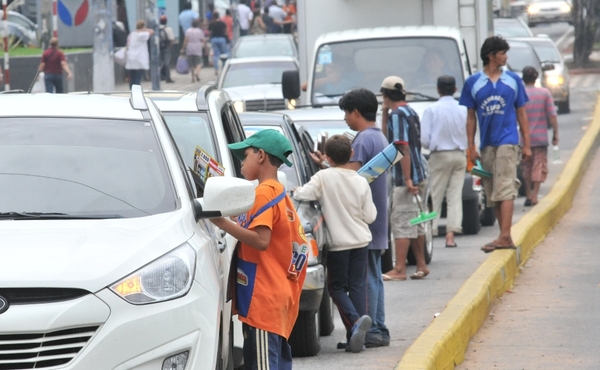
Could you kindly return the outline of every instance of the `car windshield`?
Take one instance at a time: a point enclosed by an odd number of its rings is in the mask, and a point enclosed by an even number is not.
[[[288,159],[293,163],[292,167],[287,166],[286,164],[282,164],[278,170],[286,174],[287,180],[287,184],[286,189],[290,190],[296,187],[303,185],[300,180],[300,177],[297,171],[298,166],[297,153],[294,152]],[[266,126],[254,125],[250,126],[244,125],[246,137],[249,137],[255,133],[262,130],[267,129],[271,129],[275,130],[279,132],[287,137],[287,136],[281,126]]]
[[[39,118],[3,118],[0,122],[0,204],[0,213],[14,212],[57,213],[83,218],[97,216],[106,218],[129,217],[139,217],[172,211],[176,209],[174,189],[153,126],[144,121],[136,121],[60,118]]]
[[[394,39],[366,40],[326,44],[319,47],[314,70],[312,104],[336,103],[346,91],[363,86],[378,95],[383,78],[392,75],[402,76],[406,84],[405,89],[410,92],[415,92],[429,96],[436,100],[438,96],[436,86],[437,78],[442,75],[450,75],[456,78],[457,92],[461,91],[464,79],[461,58],[455,39],[445,37],[433,38],[416,37],[412,38],[405,37]],[[423,96],[409,95],[406,100],[423,100]]]
[[[182,113],[163,112],[164,119],[175,141],[181,156],[188,167],[193,169],[195,156],[196,147],[198,147],[214,159],[220,162],[219,154],[216,147],[211,125],[209,124],[207,114],[202,112]]]
[[[353,135],[357,135],[357,132],[350,129],[345,121],[317,121],[319,120],[311,121],[304,121],[294,120],[295,124],[304,127],[309,133],[313,141],[313,142],[317,142],[320,135],[325,135],[329,137],[336,135],[341,135],[345,133],[349,133]]]
[[[532,66],[536,68],[540,74],[541,68],[539,60],[531,46],[525,43],[511,43],[509,51],[507,53],[508,57],[507,64],[510,70],[520,73],[524,67],[528,66]]]
[[[233,63],[228,66],[222,87],[225,88],[266,84],[281,84],[283,71],[298,70],[295,63],[291,61],[265,61],[261,62],[241,63]]]
[[[285,39],[251,38],[243,37],[239,39],[239,43],[236,48],[234,57],[238,58],[247,57],[279,56],[288,56],[295,57],[294,50],[292,45],[289,39]]]
[[[560,54],[553,43],[549,42],[531,42],[531,43],[540,59],[542,62],[559,63],[561,62],[562,58]]]
[[[532,33],[525,27],[527,26],[514,19],[503,19],[496,18],[494,21],[494,31],[496,35],[500,35],[505,38],[524,37],[531,37]]]

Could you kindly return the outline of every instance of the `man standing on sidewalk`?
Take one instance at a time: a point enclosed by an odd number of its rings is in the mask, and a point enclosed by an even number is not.
[[[430,150],[429,164],[430,178],[432,189],[432,198],[434,211],[439,215],[441,214],[443,200],[445,195],[447,204],[446,247],[457,247],[454,238],[454,233],[462,233],[462,191],[466,167],[466,156],[467,142],[466,127],[467,111],[464,106],[460,106],[453,96],[457,90],[455,80],[452,76],[444,75],[437,78],[437,88],[440,99],[424,111],[421,123],[421,146]],[[435,236],[438,232],[438,219],[433,220],[433,230]]]
[[[251,9],[246,4],[247,0],[240,0],[238,6],[237,5],[238,18],[240,29],[240,36],[244,36],[248,35],[251,23],[253,19],[253,13]]]
[[[175,40],[174,33],[173,29],[167,25],[167,15],[161,15],[159,19],[159,43],[161,62],[161,71],[160,69],[161,80],[165,80],[167,83],[171,83],[175,82],[171,79],[170,71],[171,65],[172,46]]]
[[[44,80],[46,88],[46,92],[51,93],[64,93],[63,84],[63,69],[67,74],[67,79],[72,79],[72,73],[69,67],[64,54],[58,47],[58,40],[55,36],[50,39],[50,47],[44,51],[41,60],[41,62],[38,68],[40,72],[44,72]]]

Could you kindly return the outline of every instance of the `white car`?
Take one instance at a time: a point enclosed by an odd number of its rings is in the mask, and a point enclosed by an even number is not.
[[[110,96],[90,94],[0,94],[0,190],[0,363],[1,369],[222,369],[232,366],[231,307],[226,284],[233,247],[207,218],[238,215],[249,210],[254,201],[254,185],[246,180],[215,176],[201,182],[184,162],[157,108],[135,85],[130,96]]]
[[[233,102],[237,112],[277,110],[291,108],[295,103],[284,99],[281,85],[283,72],[292,70],[298,71],[299,67],[297,59],[293,57],[254,57],[229,59],[220,74],[217,87],[228,92]]]
[[[570,0],[532,0],[527,9],[528,25],[532,27],[539,23],[562,22],[572,23],[572,5]]]

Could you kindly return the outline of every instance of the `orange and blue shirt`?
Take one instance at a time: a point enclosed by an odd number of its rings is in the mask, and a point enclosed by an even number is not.
[[[309,244],[291,199],[286,194],[283,185],[275,180],[267,180],[257,185],[255,203],[251,210],[238,218],[238,223],[249,230],[263,225],[271,230],[271,238],[267,250],[261,251],[241,242],[237,256],[236,307],[240,321],[257,328],[289,338],[298,315],[301,292],[306,274],[306,270]]]

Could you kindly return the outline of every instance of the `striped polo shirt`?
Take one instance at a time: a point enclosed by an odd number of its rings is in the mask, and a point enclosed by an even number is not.
[[[421,155],[420,121],[417,113],[403,101],[399,106],[392,110],[389,116],[387,128],[388,130],[388,137],[393,142],[399,141],[408,144],[410,152],[411,166],[411,177],[413,185],[417,185],[427,178],[423,165]],[[400,161],[394,165],[393,177],[395,186],[406,186],[406,185]]]
[[[470,109],[476,110],[480,129],[480,148],[482,149],[487,146],[497,147],[501,145],[519,145],[519,131],[517,125],[517,109],[525,105],[528,100],[522,80],[517,74],[504,70],[497,82],[492,82],[484,72],[480,71],[472,75],[465,81],[459,103]]]
[[[532,86],[526,86],[526,90],[529,100],[525,106],[527,113],[530,131],[530,143],[531,147],[549,146],[547,131],[548,132],[549,117],[553,117],[557,115],[553,99],[549,90],[545,88],[540,88]]]

